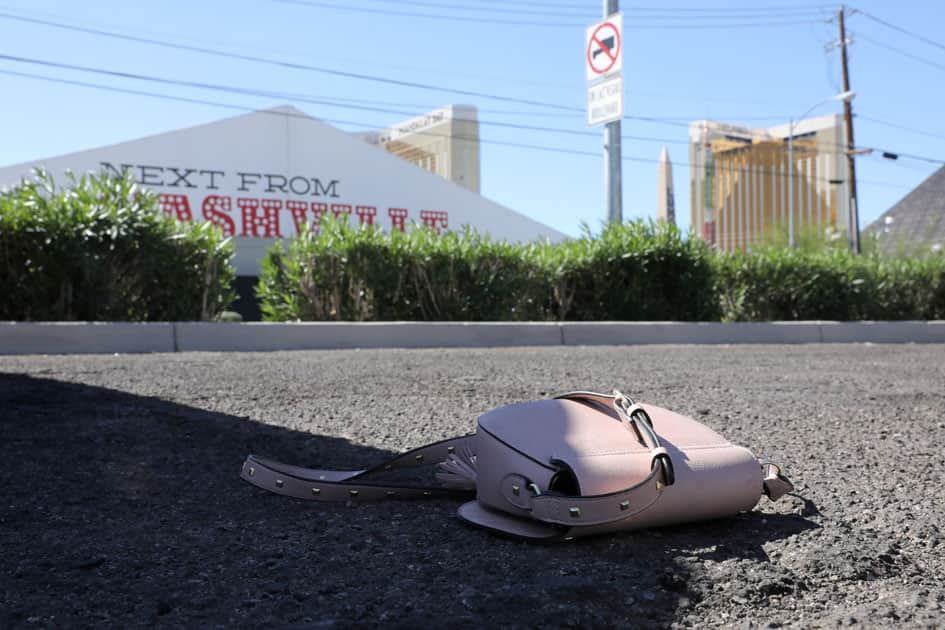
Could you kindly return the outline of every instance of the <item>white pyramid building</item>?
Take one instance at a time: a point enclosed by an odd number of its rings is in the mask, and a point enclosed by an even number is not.
[[[163,210],[181,220],[212,220],[236,238],[236,267],[240,276],[258,276],[258,262],[276,239],[293,237],[302,222],[315,223],[321,215],[347,216],[350,223],[365,222],[381,226],[386,231],[409,228],[414,224],[426,224],[441,232],[470,226],[497,239],[520,242],[547,238],[555,242],[565,235],[474,193],[290,107],[285,106],[109,146],[0,168],[0,188],[10,188],[29,176],[33,168],[44,168],[59,182],[65,182],[66,171],[76,173],[129,170],[138,183],[159,193]]]

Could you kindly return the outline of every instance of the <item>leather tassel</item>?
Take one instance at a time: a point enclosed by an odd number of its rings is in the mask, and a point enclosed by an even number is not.
[[[475,490],[477,477],[476,460],[476,455],[466,447],[457,453],[450,454],[447,459],[437,465],[437,470],[434,477],[446,487],[464,490]]]

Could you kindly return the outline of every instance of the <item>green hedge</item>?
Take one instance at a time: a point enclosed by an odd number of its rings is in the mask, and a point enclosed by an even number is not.
[[[72,179],[67,187],[57,187],[49,176],[39,172],[37,176],[0,196],[0,320],[58,321],[63,320],[156,321],[206,320],[215,318],[235,297],[230,288],[236,272],[231,263],[234,247],[218,228],[208,223],[182,224],[158,212],[154,193],[136,188],[129,178],[90,175]]]
[[[290,242],[287,251],[278,245],[267,253],[257,291],[265,319],[272,321],[299,320],[423,320],[427,321],[560,320],[692,320],[717,318],[720,313],[714,291],[710,251],[698,239],[684,240],[674,228],[643,222],[609,226],[598,236],[586,235],[560,245],[542,244],[513,245],[495,241],[471,231],[438,235],[426,227],[387,235],[372,227],[355,228],[331,220],[321,224],[318,234],[307,233]]]
[[[551,305],[542,268],[536,263],[541,246],[518,246],[492,241],[471,232],[437,235],[427,227],[388,236],[375,228],[354,228],[332,220],[322,221],[318,235],[307,232],[292,240],[286,251],[278,243],[267,252],[256,292],[264,318],[270,321],[301,320],[389,321],[396,320],[523,320],[546,319]]]
[[[585,320],[758,321],[812,319],[850,320],[873,319],[945,319],[945,255],[932,255],[924,258],[884,257],[875,253],[855,257],[846,251],[841,240],[823,239],[796,250],[773,244],[751,253],[721,254],[710,249],[698,238],[683,238],[675,228],[657,223],[634,222],[604,227],[603,232],[556,244],[500,244],[473,232],[440,236],[425,228],[388,235],[373,227],[357,228],[327,220],[317,234],[307,233],[290,242],[287,250],[278,245],[268,252],[256,291],[266,320],[427,320]]]
[[[720,312],[714,289],[712,252],[701,239],[684,239],[675,227],[660,223],[638,221],[628,223],[607,225],[598,236],[585,231],[583,237],[554,246],[547,246],[544,261],[545,276],[553,288],[552,299],[556,318],[562,320],[593,321],[621,320],[626,321],[656,320],[675,321],[694,321],[718,319]]]
[[[794,320],[868,320],[945,319],[945,256],[933,255],[922,258],[885,257],[876,253],[856,256],[844,248],[827,248],[817,251],[766,248],[753,252],[718,256],[716,262],[717,287],[725,320],[739,321]]]

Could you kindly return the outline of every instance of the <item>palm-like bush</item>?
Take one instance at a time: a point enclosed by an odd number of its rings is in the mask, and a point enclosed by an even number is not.
[[[68,320],[153,321],[214,319],[234,298],[230,286],[235,276],[232,243],[213,224],[182,224],[158,212],[154,193],[136,187],[131,179],[102,174],[71,178],[68,187],[57,187],[51,177],[39,171],[34,178],[0,195],[0,291],[5,298],[0,302],[0,319],[45,321]]]

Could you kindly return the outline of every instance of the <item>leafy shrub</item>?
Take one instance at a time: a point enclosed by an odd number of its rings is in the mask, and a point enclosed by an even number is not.
[[[799,240],[797,250],[775,243],[749,253],[719,254],[696,238],[683,238],[675,227],[657,223],[635,222],[605,226],[598,236],[585,229],[583,237],[558,244],[542,243],[514,245],[494,241],[470,231],[439,236],[425,227],[388,236],[375,227],[355,227],[327,220],[316,233],[306,232],[283,248],[279,243],[268,251],[256,291],[267,321],[299,320],[598,320],[751,321],[814,319],[945,319],[945,254],[923,258],[883,257],[875,252],[855,257],[846,250],[845,240],[833,234],[812,232]]]
[[[157,212],[156,197],[151,191],[137,189],[131,179],[102,174],[71,178],[69,187],[59,188],[47,174],[40,172],[34,178],[0,196],[0,319],[46,321],[66,320],[159,321],[212,319],[226,308],[235,296],[229,288],[236,274],[231,262],[234,247],[218,228],[208,223],[182,224]]]
[[[534,251],[539,246],[516,246],[492,241],[473,232],[447,233],[442,236],[425,227],[389,235],[372,226],[351,227],[343,222],[325,220],[319,224],[318,233],[304,232],[290,242],[287,251],[278,243],[267,251],[256,292],[265,319],[270,321],[301,320],[391,321],[396,320],[507,320],[543,319],[549,306],[541,271]]]
[[[554,246],[558,264],[551,274],[558,286],[555,293],[559,320],[661,320],[692,321],[719,318],[718,300],[715,291],[711,251],[701,239],[683,239],[676,227],[660,223],[638,221],[621,224],[608,224],[597,237],[586,230],[582,238]]]
[[[716,260],[716,272],[723,319],[732,321],[803,320],[820,319],[847,320],[935,319],[945,317],[945,256],[931,256],[924,258],[895,258],[874,254],[855,256],[842,247],[810,251],[775,248],[771,247],[749,253],[719,254]]]
[[[387,235],[374,227],[354,227],[334,221],[320,223],[318,234],[308,232],[293,240],[285,251],[280,244],[268,251],[257,290],[265,320],[456,320],[645,319],[697,319],[718,317],[718,301],[714,293],[709,249],[699,240],[683,240],[677,230],[660,224],[631,223],[606,227],[598,238],[588,233],[582,238],[559,245],[540,243],[516,245],[495,241],[471,231],[438,235],[426,227]]]

